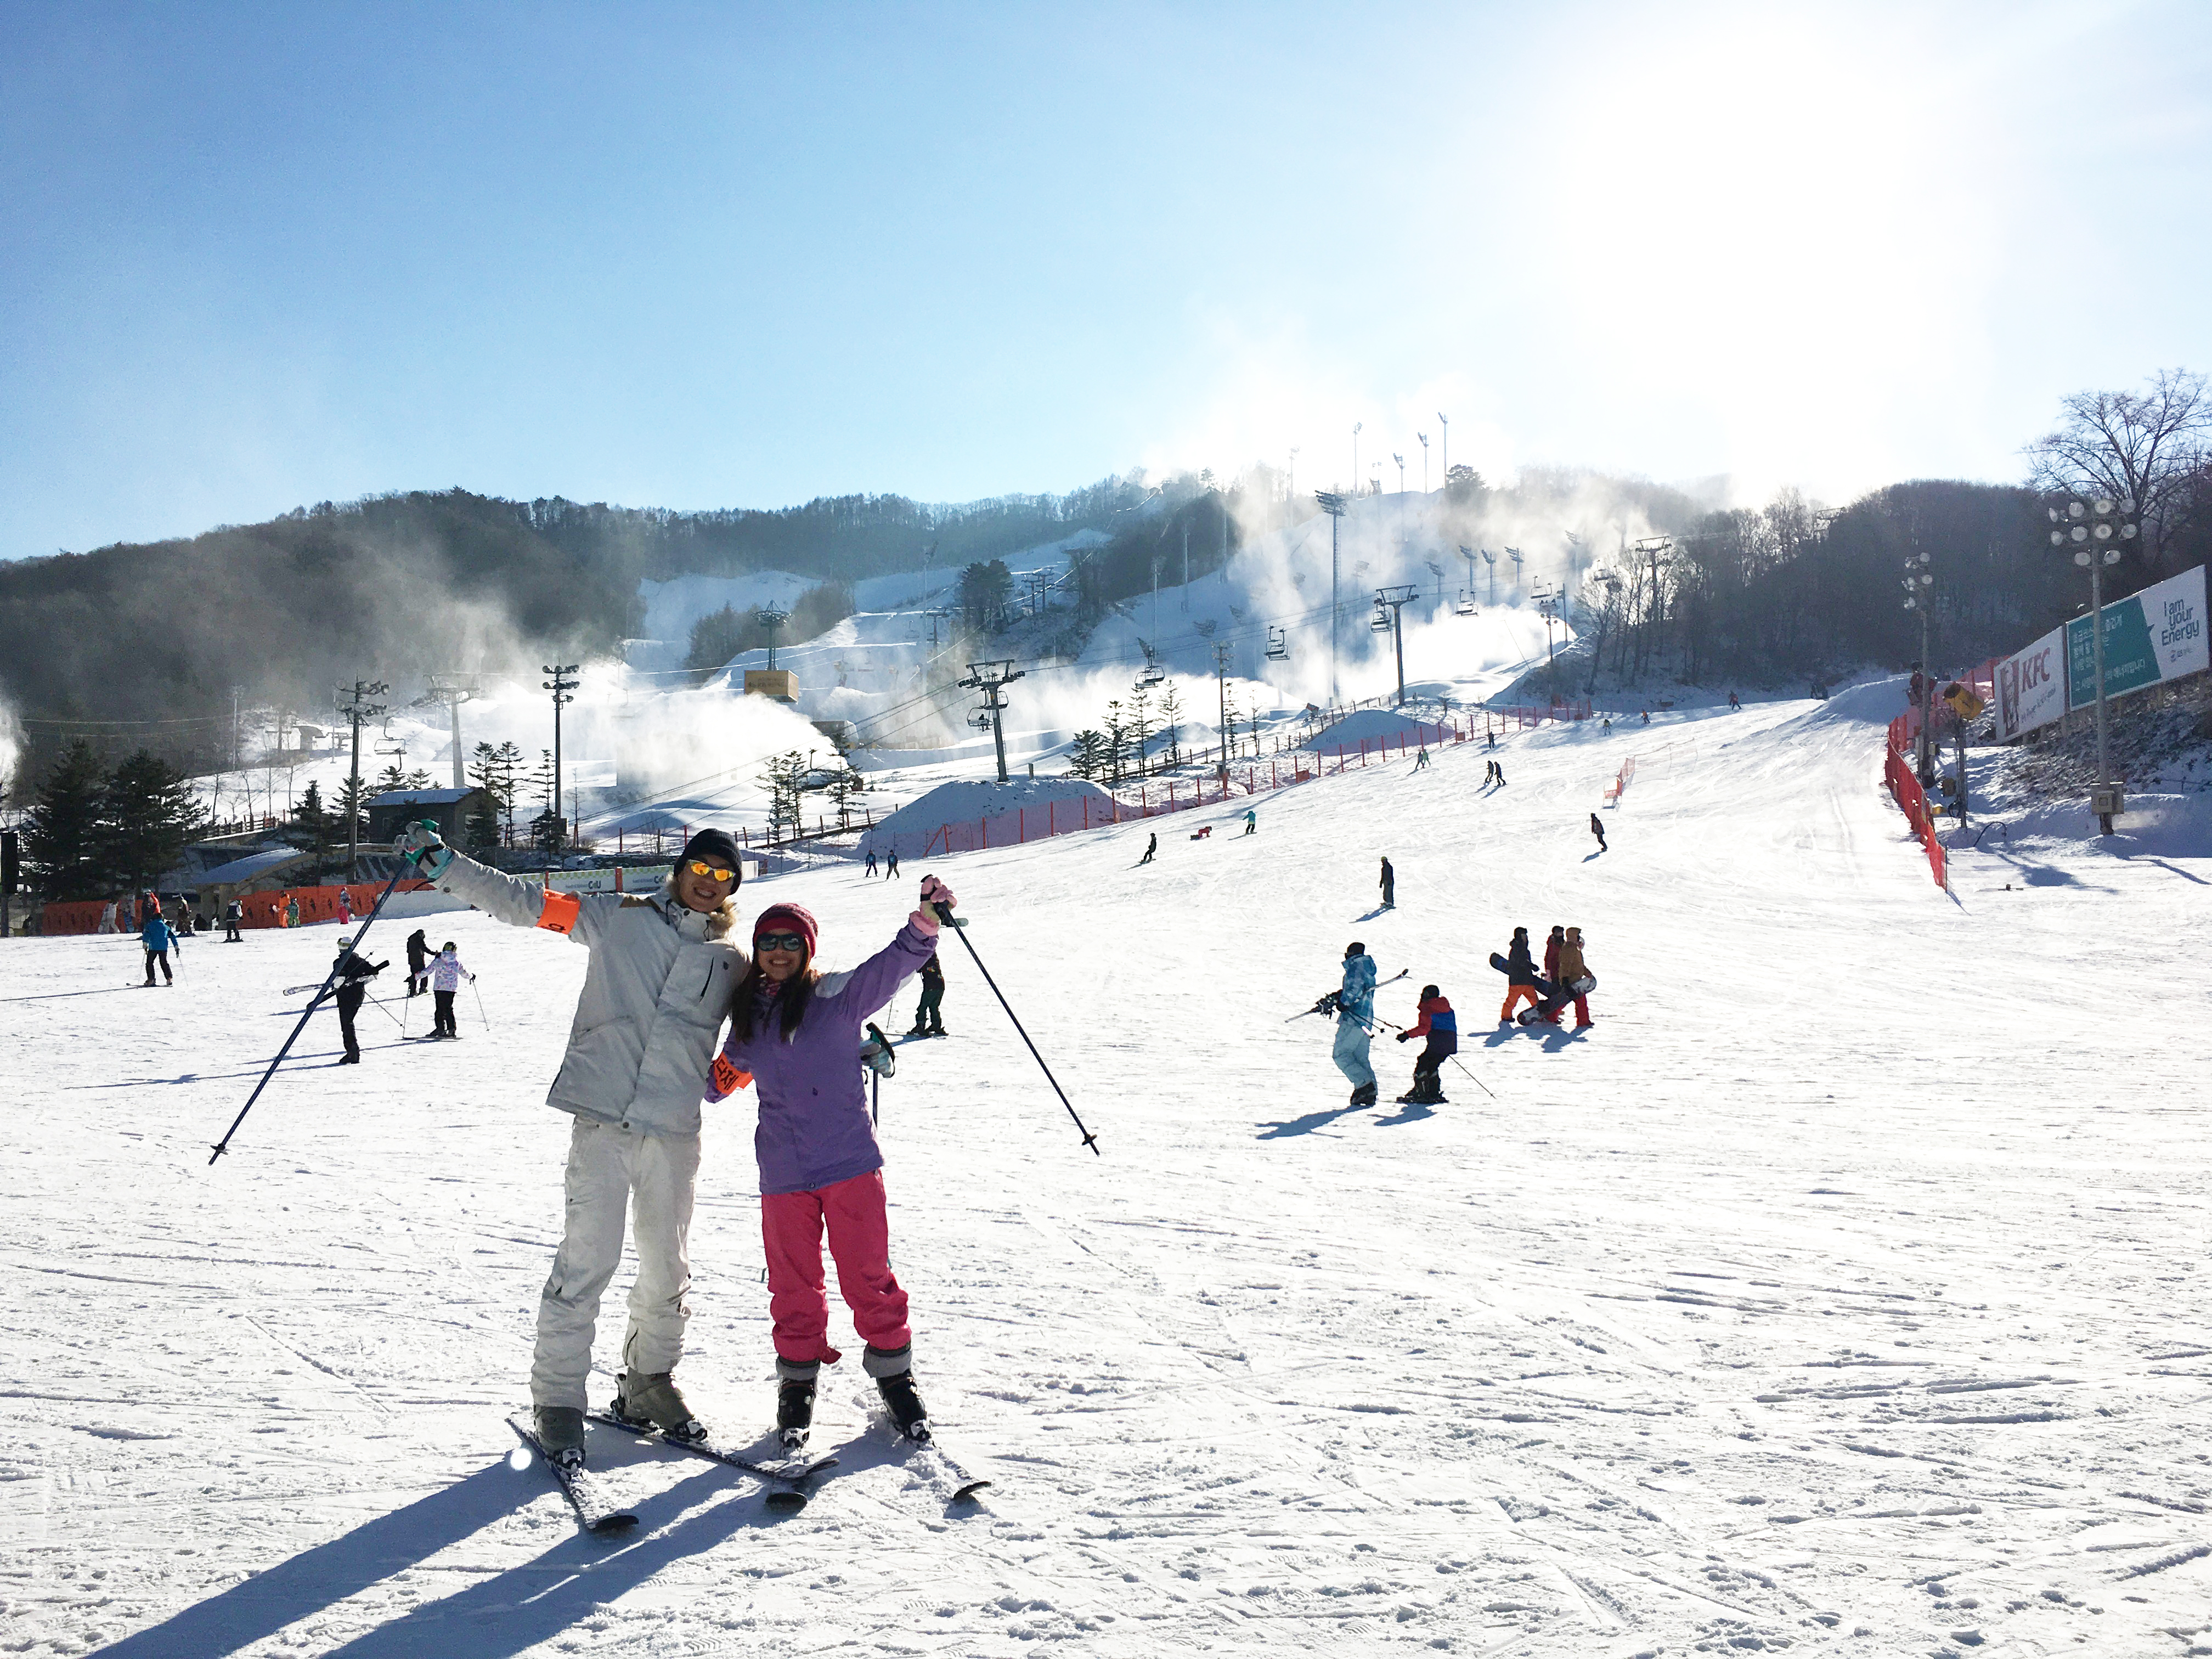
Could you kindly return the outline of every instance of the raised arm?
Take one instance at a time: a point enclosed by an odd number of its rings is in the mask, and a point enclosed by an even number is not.
[[[601,910],[621,902],[617,895],[581,896],[555,891],[479,864],[446,846],[433,825],[424,823],[409,826],[394,842],[394,847],[441,890],[452,892],[495,919],[512,926],[542,928],[568,936],[588,946],[595,941]]]

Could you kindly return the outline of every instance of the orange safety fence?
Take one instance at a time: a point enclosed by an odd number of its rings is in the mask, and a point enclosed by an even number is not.
[[[1923,790],[1906,759],[1903,747],[1909,739],[1905,734],[1905,717],[1901,716],[1891,723],[1886,748],[1885,782],[1923,846],[1936,884],[1948,889],[1948,864],[1946,850],[1939,840]]]
[[[300,887],[251,893],[241,896],[242,927],[285,927],[289,901],[298,902],[298,926],[341,920],[340,896],[343,891],[351,898],[351,914],[356,920],[363,920],[382,890],[382,881],[365,880],[361,883]],[[40,917],[40,932],[46,936],[98,933],[112,901],[47,902]],[[138,926],[127,899],[113,925],[118,932],[136,933]],[[217,927],[224,925],[221,909],[200,909],[195,914]],[[398,891],[428,890],[431,884],[414,878],[400,881]],[[173,908],[165,906],[165,915],[173,915]]]

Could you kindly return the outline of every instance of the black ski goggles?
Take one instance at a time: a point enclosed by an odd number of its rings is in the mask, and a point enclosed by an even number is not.
[[[796,933],[773,933],[756,934],[753,942],[757,950],[777,950],[802,952],[805,950],[805,939],[803,934]]]

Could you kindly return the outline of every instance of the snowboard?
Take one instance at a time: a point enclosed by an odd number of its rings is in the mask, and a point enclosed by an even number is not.
[[[1585,974],[1581,977],[1550,990],[1537,1006],[1522,1011],[1518,1017],[1518,1024],[1526,1026],[1547,1019],[1578,997],[1586,995],[1595,988],[1597,982],[1594,975]]]

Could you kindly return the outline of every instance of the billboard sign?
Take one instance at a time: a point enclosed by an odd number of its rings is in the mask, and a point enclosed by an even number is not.
[[[2108,699],[2208,669],[2205,568],[2202,566],[2103,607],[2104,691]],[[2067,659],[2072,708],[2093,704],[2096,697],[2095,641],[2090,618],[2083,616],[2067,623]]]
[[[2065,672],[2063,630],[2055,629],[2022,651],[2002,660],[1995,672],[1997,737],[2002,740],[2012,740],[2059,718],[2065,709]]]

